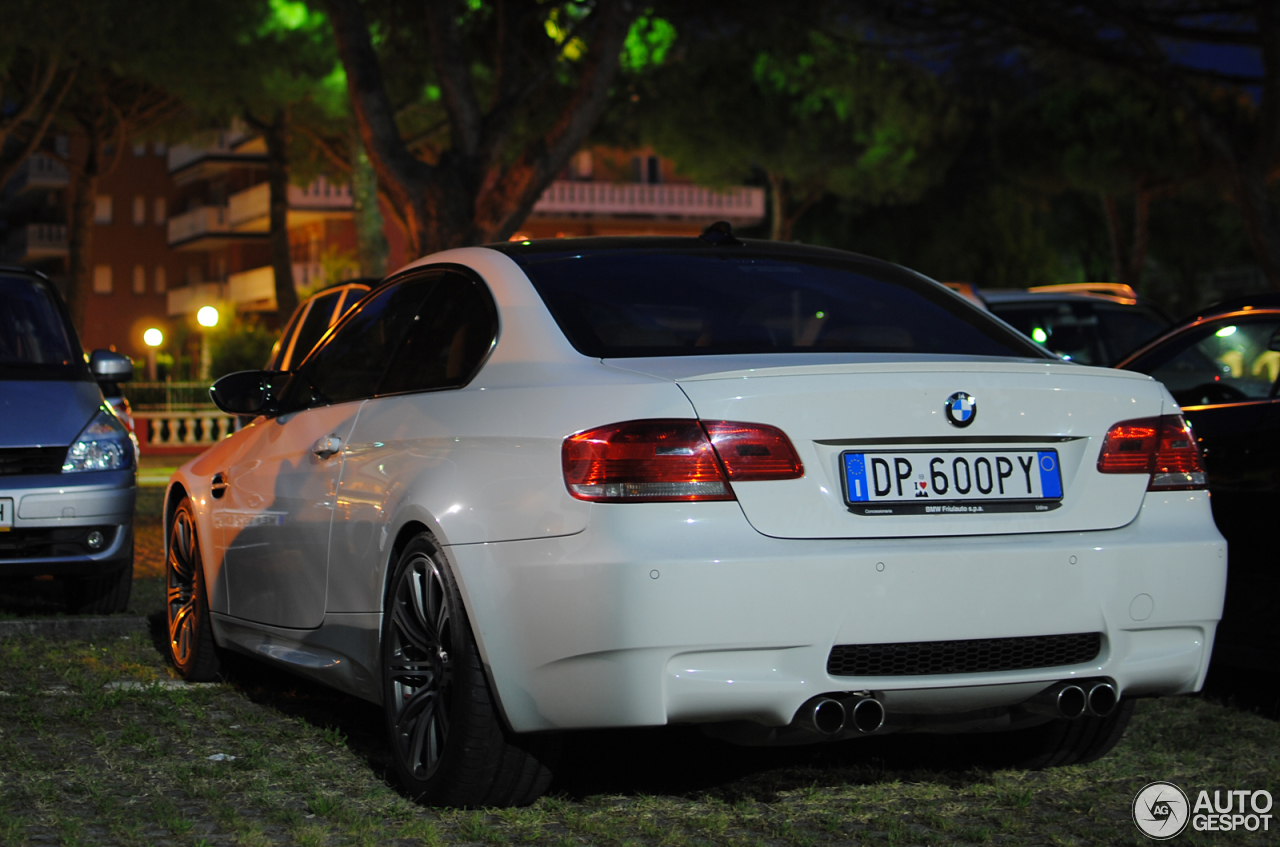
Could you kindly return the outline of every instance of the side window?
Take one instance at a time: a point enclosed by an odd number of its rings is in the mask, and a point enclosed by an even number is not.
[[[282,409],[293,409],[351,401],[372,395],[395,352],[401,348],[405,336],[438,277],[431,275],[415,277],[387,287],[365,299],[348,315],[331,336],[298,370],[298,378],[291,380],[282,400]]]
[[[331,323],[333,313],[342,292],[335,292],[331,294],[315,297],[302,322],[293,343],[292,350],[286,350],[286,358],[285,369],[296,369],[328,329]]]
[[[378,395],[464,386],[474,376],[488,353],[497,335],[497,318],[492,299],[484,285],[457,272],[448,272],[441,276],[413,319],[412,325],[378,388]]]
[[[1273,319],[1258,320],[1226,319],[1207,324],[1164,352],[1158,361],[1150,361],[1150,369],[1138,366],[1164,384],[1182,406],[1211,405],[1267,399],[1280,372],[1280,352],[1271,349],[1274,339],[1280,340],[1280,321]]]

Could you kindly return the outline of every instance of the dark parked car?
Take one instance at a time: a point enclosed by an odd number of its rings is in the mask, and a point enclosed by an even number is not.
[[[1157,309],[1142,301],[1129,286],[1109,283],[1087,283],[1044,286],[1021,290],[983,289],[979,294],[989,311],[1054,352],[1082,364],[1108,366],[1166,330],[1172,322]]]
[[[126,381],[132,376],[132,364],[126,356],[98,349],[86,360],[59,293],[44,275],[17,267],[0,267],[0,577],[56,576],[62,579],[69,611],[103,613],[125,611],[131,589],[133,552],[133,518],[136,490],[135,449],[128,431],[105,400],[98,383]]]
[[[1229,542],[1229,579],[1224,616],[1218,631],[1215,658],[1225,663],[1274,669],[1280,666],[1280,569],[1276,562],[1274,521],[1280,506],[1280,300],[1262,294],[1256,307],[1247,301],[1232,301],[1187,321],[1120,362],[1117,367],[1147,373],[1165,384],[1182,408],[1203,451],[1216,524]]]

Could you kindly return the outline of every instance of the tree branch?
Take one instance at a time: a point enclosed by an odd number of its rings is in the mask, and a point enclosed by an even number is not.
[[[433,64],[452,131],[453,148],[464,156],[473,156],[479,148],[482,125],[482,116],[470,75],[457,21],[457,8],[455,0],[438,0],[426,4],[427,29]]]

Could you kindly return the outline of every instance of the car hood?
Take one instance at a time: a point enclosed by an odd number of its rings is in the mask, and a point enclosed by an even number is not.
[[[71,444],[103,402],[101,391],[96,383],[87,381],[62,382],[56,381],[16,381],[0,380],[0,448],[50,446],[66,446]]]

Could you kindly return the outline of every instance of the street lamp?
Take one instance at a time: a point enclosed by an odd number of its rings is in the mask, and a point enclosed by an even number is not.
[[[200,380],[206,381],[210,378],[211,366],[211,352],[208,341],[207,333],[201,332]],[[211,329],[217,325],[219,318],[218,310],[212,306],[204,306],[199,309],[196,315],[197,323],[205,329]]]
[[[148,380],[154,383],[157,379],[157,348],[163,344],[164,338],[162,331],[157,328],[153,327],[148,329],[144,332],[143,339],[148,348],[147,352],[148,366]]]

